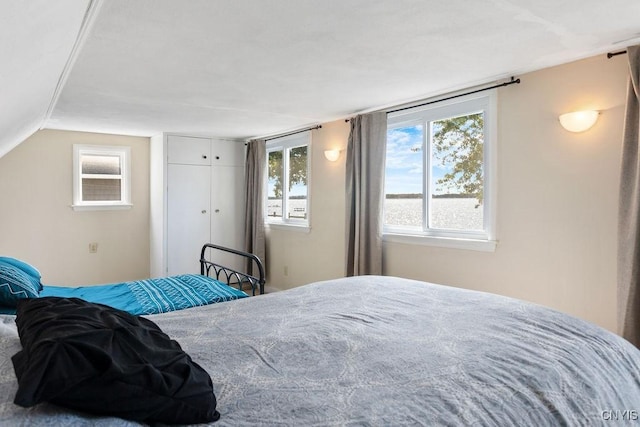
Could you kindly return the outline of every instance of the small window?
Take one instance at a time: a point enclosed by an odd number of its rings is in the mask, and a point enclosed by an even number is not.
[[[74,145],[73,170],[73,208],[77,210],[86,209],[108,209],[131,208],[130,191],[130,147]]]
[[[268,172],[266,198],[266,221],[270,224],[278,224],[308,227],[309,223],[309,174],[310,133],[305,132],[296,135],[274,139],[267,143],[267,168]]]
[[[445,246],[484,250],[494,250],[494,214],[495,194],[493,190],[495,167],[494,97],[492,92],[445,102],[389,114],[388,119],[386,166],[385,176],[384,231],[389,240],[404,241]]]

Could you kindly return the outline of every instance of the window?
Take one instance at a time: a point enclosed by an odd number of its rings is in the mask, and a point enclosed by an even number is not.
[[[386,240],[404,241],[480,250],[494,250],[494,205],[495,143],[494,139],[495,107],[495,94],[491,92],[461,98],[424,107],[419,107],[388,114],[386,166],[385,173],[384,230]]]
[[[74,210],[93,209],[119,209],[131,207],[130,194],[130,147],[114,146],[92,146],[75,144],[74,148],[73,167],[73,206]]]
[[[310,131],[299,134],[275,139],[267,143],[268,172],[266,198],[266,221],[270,224],[279,224],[295,226],[308,227],[309,223],[309,175]]]

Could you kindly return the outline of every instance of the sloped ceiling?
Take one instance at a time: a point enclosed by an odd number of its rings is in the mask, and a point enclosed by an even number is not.
[[[24,0],[0,3],[2,18],[0,49],[5,65],[1,78],[0,155],[39,128],[48,128],[149,136],[165,131],[204,134],[242,139],[273,134],[471,86],[625,47],[640,42],[640,3],[636,0],[491,0],[480,2],[464,0],[307,0],[92,0]]]
[[[57,88],[78,37],[83,21],[88,10],[89,1],[75,0],[29,0],[27,1],[3,1],[0,5],[0,153],[1,157],[41,127],[45,122]]]

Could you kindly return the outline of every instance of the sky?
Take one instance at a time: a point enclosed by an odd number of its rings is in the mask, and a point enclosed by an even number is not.
[[[411,193],[422,193],[423,179],[422,169],[424,152],[422,148],[423,140],[423,125],[415,125],[415,126],[391,129],[388,130],[387,137],[387,148],[385,186],[385,192],[388,194]],[[432,166],[433,180],[434,182],[443,177],[448,170],[437,164]],[[438,194],[438,190],[434,193]]]

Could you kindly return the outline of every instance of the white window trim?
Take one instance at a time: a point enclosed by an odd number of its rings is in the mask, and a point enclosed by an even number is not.
[[[70,206],[76,211],[101,210],[116,210],[129,209],[133,206],[131,202],[131,149],[127,146],[108,146],[92,145],[74,144],[73,149],[73,204]],[[122,170],[121,178],[122,182],[121,193],[122,197],[122,201],[82,201],[82,176],[80,159],[82,155],[115,155],[119,156],[121,160]]]
[[[485,167],[484,184],[484,200],[483,231],[457,230],[419,230],[413,231],[407,228],[388,226],[383,226],[383,240],[387,242],[414,244],[447,248],[494,252],[497,246],[496,233],[497,159],[497,93],[494,89],[485,92],[466,96],[423,107],[419,107],[388,114],[388,123],[394,125],[389,127],[398,127],[418,121],[422,122],[442,119],[444,117],[483,111],[485,128],[484,141],[484,163]]]
[[[270,228],[278,229],[278,228],[309,233],[311,221],[311,175],[312,153],[312,143],[311,132],[308,131],[297,134],[271,140],[266,143],[267,160],[267,166],[265,169],[265,187],[264,191],[265,197],[263,203],[265,221],[265,225]],[[306,210],[307,214],[306,219],[296,219],[286,218],[284,214],[288,191],[289,174],[288,165],[288,157],[284,156],[284,152],[288,149],[299,147],[307,146],[307,205]],[[283,173],[285,182],[283,186],[283,216],[280,218],[267,216],[268,186],[268,160],[270,152],[283,150]]]
[[[433,236],[421,236],[413,234],[389,233],[383,233],[383,241],[386,242],[428,246],[444,248],[470,250],[486,252],[494,252],[497,246],[498,241],[494,240],[475,239],[455,237]]]
[[[278,223],[280,222],[266,222],[264,226],[268,229],[279,229],[298,232],[305,233],[309,233],[311,230],[310,226],[306,224]]]

